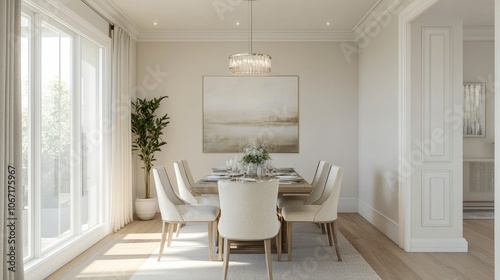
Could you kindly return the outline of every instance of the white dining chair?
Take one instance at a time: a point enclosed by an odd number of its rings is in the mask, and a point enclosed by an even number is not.
[[[325,161],[321,160],[318,164],[316,171],[311,184],[313,187],[313,191],[309,195],[303,196],[305,195],[300,196],[296,195],[290,196],[285,196],[279,197],[277,201],[277,205],[278,209],[282,209],[283,207],[295,205],[299,205],[322,204],[319,202],[325,200],[320,198],[328,195],[325,191],[326,181],[332,165]]]
[[[162,219],[162,232],[159,255],[157,261],[160,260],[163,252],[165,243],[168,235],[167,247],[169,247],[171,243],[173,232],[173,227],[177,224],[200,222],[204,222],[208,224],[208,235],[209,261],[213,260],[213,234],[214,226],[217,227],[217,221],[220,211],[218,207],[207,205],[187,205],[175,194],[165,169],[163,166],[156,166],[152,168],[155,185],[157,193],[159,206]]]
[[[195,184],[196,182],[193,177],[191,170],[189,166],[189,164],[187,160],[181,160],[183,166],[185,171],[186,175],[188,181],[191,186]]]
[[[212,205],[218,207],[220,206],[219,198],[218,195],[192,195],[192,185],[190,182],[190,180],[184,164],[182,162],[186,160],[182,160],[174,162],[174,166],[179,194],[179,197],[187,203],[194,205],[198,204],[205,205]]]
[[[280,222],[278,219],[276,211],[276,201],[278,193],[279,181],[275,180],[256,182],[242,182],[238,181],[220,180],[218,185],[221,207],[221,215],[218,226],[219,232],[219,260],[221,256],[220,246],[223,245],[224,256],[223,269],[223,279],[227,278],[231,241],[245,241],[264,240],[265,253],[268,276],[268,279],[272,279],[271,250],[271,239],[276,238],[278,261],[281,261],[281,245]]]
[[[292,257],[292,227],[293,223],[310,223],[327,224],[328,240],[330,246],[335,245],[336,252],[338,260],[342,261],[338,245],[337,236],[337,226],[336,224],[338,203],[343,175],[343,168],[336,166],[332,166],[326,184],[325,191],[329,192],[329,195],[321,205],[302,205],[288,206],[283,208],[281,213],[286,225],[286,238],[288,261],[291,261]]]

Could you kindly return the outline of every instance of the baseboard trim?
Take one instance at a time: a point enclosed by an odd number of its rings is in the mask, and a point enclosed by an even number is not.
[[[410,248],[409,252],[468,252],[468,242],[463,238],[412,238],[410,241]]]
[[[339,199],[338,212],[341,213],[357,213],[358,211],[358,199],[355,197],[340,197]]]
[[[383,233],[389,237],[393,241],[397,244],[399,244],[399,227],[398,223],[392,220],[383,214],[364,202],[358,199],[358,213]]]
[[[75,241],[70,243],[65,244],[45,255],[41,258],[30,261],[25,264],[25,280],[38,279],[44,279],[76,257],[105,237],[110,234],[108,225],[101,225],[90,232],[70,240],[68,241]]]

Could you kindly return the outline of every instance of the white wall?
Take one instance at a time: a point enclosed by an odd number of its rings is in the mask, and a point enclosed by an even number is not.
[[[494,91],[494,42],[482,41],[477,42],[464,42],[464,82],[486,82],[486,137],[477,138],[465,137],[463,145],[464,151],[464,158],[471,159],[482,158],[486,158],[490,159],[494,157]]]
[[[300,137],[300,154],[271,154],[276,166],[294,166],[306,179],[311,180],[318,161],[323,159],[345,168],[340,209],[356,211],[357,183],[357,56],[353,55],[351,63],[347,63],[338,43],[254,43],[254,51],[271,54],[273,61],[272,75],[299,75]],[[138,87],[149,88],[146,92],[148,97],[168,95],[159,113],[168,113],[172,121],[165,131],[165,139],[167,144],[157,156],[157,164],[166,166],[171,182],[176,185],[173,169],[173,162],[180,159],[188,159],[195,179],[199,179],[210,171],[210,167],[218,167],[235,154],[202,153],[202,75],[230,75],[228,68],[228,55],[247,51],[247,43],[138,43],[137,77]],[[137,196],[143,196],[142,170],[137,168]],[[159,78],[155,84],[150,73],[153,69],[164,72],[169,76]],[[351,198],[351,209],[346,204],[345,198]]]
[[[390,23],[380,27],[382,32],[369,38],[370,42],[363,47],[360,40],[359,69],[359,146],[359,209],[359,213],[397,243],[398,237],[398,185],[397,181],[398,167],[398,110],[399,106],[398,85],[398,15],[390,15]]]

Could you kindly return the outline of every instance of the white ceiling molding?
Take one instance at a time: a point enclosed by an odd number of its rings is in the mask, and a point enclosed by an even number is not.
[[[463,40],[466,41],[494,41],[494,27],[464,27],[463,34]]]
[[[29,8],[39,11],[43,11],[43,13],[47,15],[47,17],[60,23],[61,23],[69,28],[82,33],[85,34],[88,39],[98,43],[103,42],[109,42],[109,37],[93,25],[89,23],[79,15],[65,5],[60,2],[56,0],[47,0],[43,1],[29,0],[25,0],[22,4]],[[65,25],[69,22],[69,26]]]
[[[136,26],[126,15],[121,9],[109,1],[95,0],[87,0],[92,6],[100,12],[106,17],[125,30],[129,33],[133,40],[137,41],[138,38],[142,30]]]
[[[151,30],[143,30],[138,37],[138,42],[245,42],[249,41],[249,31],[218,30],[161,30],[157,31]],[[348,30],[342,31],[308,30],[254,30],[252,42],[354,42],[354,37],[352,32]]]
[[[396,10],[405,0],[380,0],[374,4],[372,8],[367,12],[353,29],[352,32],[355,39],[358,42],[365,38],[367,36],[372,36],[372,33],[379,33],[374,28],[382,28],[390,22],[399,20]]]

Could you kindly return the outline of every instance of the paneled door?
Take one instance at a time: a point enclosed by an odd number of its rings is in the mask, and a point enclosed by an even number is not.
[[[463,179],[462,174],[462,104],[463,80],[462,61],[463,29],[461,19],[455,19],[452,15],[440,17],[431,14],[423,16],[412,23],[411,30],[412,52],[411,65],[411,148],[410,159],[412,171],[411,178],[411,232],[410,251],[445,252],[458,252],[467,251],[467,243],[463,237],[462,214]]]

